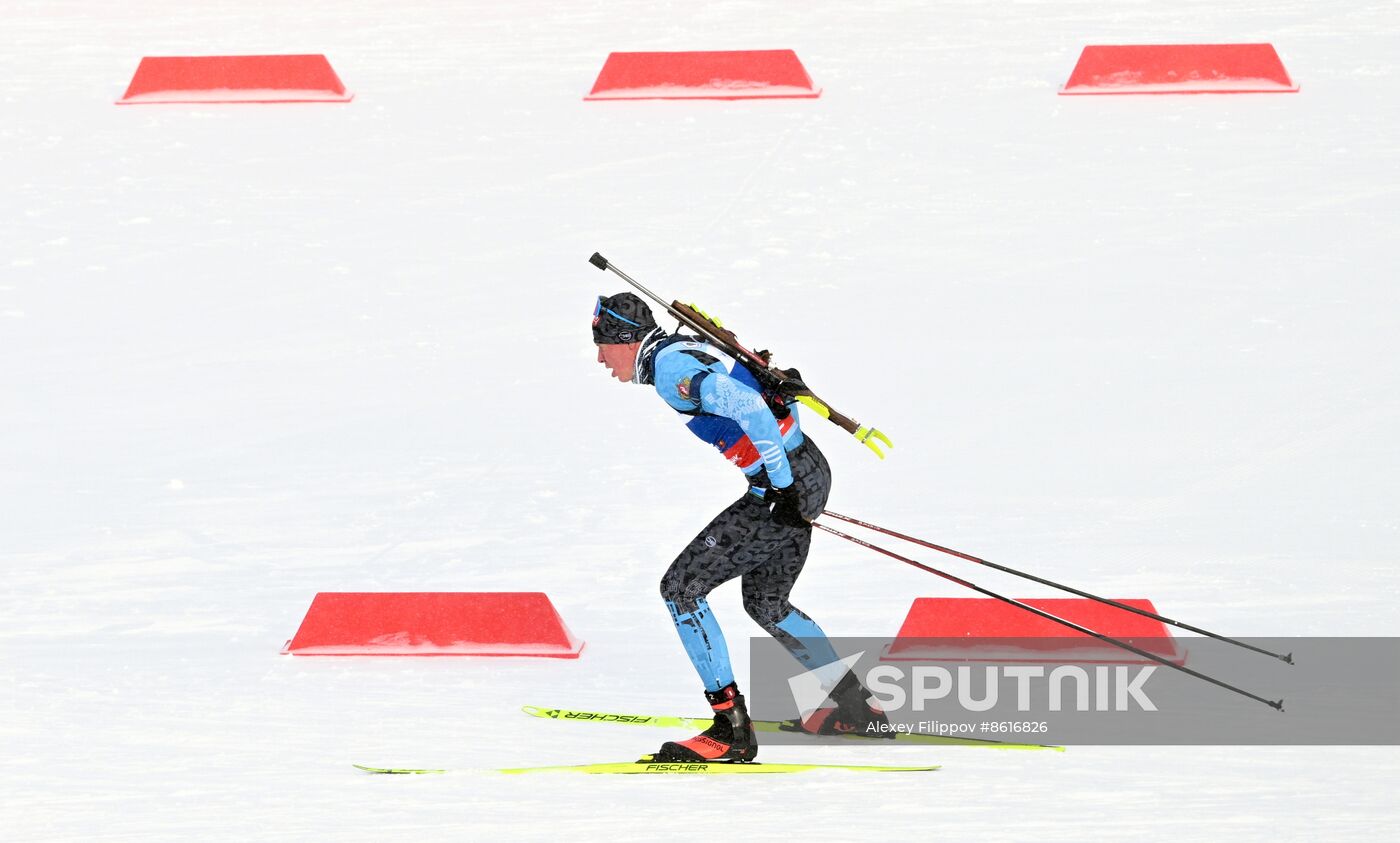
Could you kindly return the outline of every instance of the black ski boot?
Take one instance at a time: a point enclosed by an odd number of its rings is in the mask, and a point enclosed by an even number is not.
[[[715,713],[713,725],[695,737],[681,742],[666,742],[652,758],[653,762],[740,762],[751,761],[756,757],[758,746],[751,721],[747,712],[744,698],[734,682],[717,691],[705,693],[706,698]]]
[[[828,698],[832,705],[822,707],[802,719],[801,729],[812,734],[827,735],[852,734],[873,738],[894,739],[896,734],[889,728],[888,717],[881,709],[867,701],[871,694],[863,687],[853,672],[848,672],[831,691]]]

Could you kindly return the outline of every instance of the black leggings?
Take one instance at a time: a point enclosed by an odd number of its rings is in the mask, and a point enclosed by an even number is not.
[[[660,583],[661,596],[680,612],[694,612],[699,599],[706,597],[714,588],[741,575],[743,604],[750,617],[768,632],[781,640],[788,637],[776,625],[795,610],[788,597],[807,559],[813,528],[783,526],[773,521],[767,505],[747,491],[742,498],[726,507],[687,546],[666,571]],[[814,520],[824,509],[831,486],[831,470],[825,458],[810,437],[788,455],[796,487],[801,490],[803,515]]]

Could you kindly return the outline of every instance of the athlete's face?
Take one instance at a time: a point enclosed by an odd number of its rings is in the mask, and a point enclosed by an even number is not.
[[[640,347],[641,343],[629,344],[597,344],[598,351],[597,360],[608,368],[611,376],[622,382],[628,382],[633,379],[636,356]]]

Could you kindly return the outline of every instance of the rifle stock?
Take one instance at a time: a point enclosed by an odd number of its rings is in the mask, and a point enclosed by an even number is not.
[[[787,397],[810,396],[824,405],[828,412],[827,419],[854,435],[860,426],[855,420],[837,411],[810,389],[803,381],[772,365],[770,356],[751,351],[741,344],[734,333],[715,324],[698,313],[690,306],[675,300],[668,307],[668,311],[683,324],[694,330],[710,342],[739,358],[745,359],[771,381],[771,386]]]
[[[766,369],[770,367],[770,361],[757,353],[749,350],[740,343],[734,333],[717,325],[701,315],[690,306],[675,299],[668,307],[668,311],[683,324],[700,334],[707,340],[740,358],[746,358],[749,362],[757,364]]]

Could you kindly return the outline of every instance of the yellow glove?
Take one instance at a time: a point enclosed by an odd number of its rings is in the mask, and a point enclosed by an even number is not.
[[[692,302],[687,305],[694,311],[717,327],[722,328],[724,327],[722,322],[719,318],[712,316],[704,311],[696,304]]]

